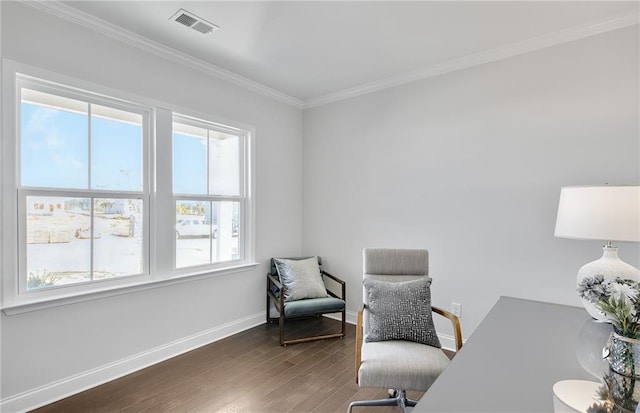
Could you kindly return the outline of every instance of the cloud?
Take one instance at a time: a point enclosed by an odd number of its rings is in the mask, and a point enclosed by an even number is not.
[[[64,146],[64,142],[60,135],[57,125],[58,121],[58,111],[50,108],[42,107],[36,107],[32,112],[26,123],[26,129],[22,135],[30,137],[29,147],[34,150],[49,149]]]
[[[48,157],[53,165],[60,167],[70,167],[76,170],[81,170],[86,167],[86,153],[82,153],[74,142],[79,138],[73,136],[78,133],[78,124],[77,119],[68,118],[67,112],[52,108],[35,105],[30,105],[28,109],[22,113],[28,117],[24,123],[22,134],[23,143],[31,152],[39,152]]]

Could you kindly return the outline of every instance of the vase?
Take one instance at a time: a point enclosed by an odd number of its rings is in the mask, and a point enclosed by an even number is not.
[[[612,328],[610,324],[600,323],[588,317],[583,325],[579,334],[576,350],[576,357],[581,366],[595,378],[600,379],[611,370],[607,361],[603,359],[602,353],[603,347],[608,341]]]
[[[614,331],[611,334],[605,350],[606,356],[613,371],[628,377],[636,378],[640,377],[640,340],[623,336]]]
[[[608,411],[619,413],[633,413],[637,411],[640,399],[640,381],[634,377],[630,377],[612,372],[604,376],[602,380],[606,390],[606,398],[614,407]]]
[[[584,278],[591,277],[598,275],[602,275],[605,280],[614,280],[615,278],[628,279],[640,282],[640,270],[621,260],[618,255],[618,247],[606,244],[603,248],[603,254],[601,258],[586,264],[579,269],[577,277],[577,286],[581,283]],[[607,322],[606,318],[602,312],[596,308],[596,304],[584,298],[581,298],[582,304],[590,315],[598,321]]]

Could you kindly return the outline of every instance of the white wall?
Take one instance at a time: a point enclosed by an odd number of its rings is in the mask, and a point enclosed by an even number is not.
[[[347,279],[349,311],[355,311],[361,300],[361,252],[364,247],[429,248],[434,303],[448,309],[452,300],[463,304],[463,335],[468,338],[501,294],[579,306],[575,291],[575,279],[578,267],[601,256],[601,243],[553,238],[560,186],[568,185],[640,182],[639,103],[638,30],[636,26],[428,79],[304,111],[303,252],[323,255],[327,269]],[[637,267],[640,261],[637,244],[620,245],[620,256]],[[527,326],[505,326],[507,335]]]
[[[255,127],[257,140],[256,259],[261,265],[254,270],[135,293],[12,316],[1,315],[2,396],[6,410],[48,397],[60,397],[59,391],[73,391],[74,387],[91,381],[117,369],[110,363],[121,364],[120,369],[148,359],[137,357],[144,353],[150,360],[158,354],[166,356],[174,349],[188,345],[181,340],[197,337],[194,341],[205,340],[264,320],[264,276],[270,256],[300,254],[301,230],[302,114],[300,110],[188,68],[16,2],[2,2],[2,57],[93,83],[186,108]],[[145,353],[169,344],[171,348],[149,355]]]

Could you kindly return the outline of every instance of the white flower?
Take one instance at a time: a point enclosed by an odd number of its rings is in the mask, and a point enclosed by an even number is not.
[[[624,299],[625,305],[629,306],[633,306],[633,304],[638,297],[639,291],[631,286],[624,283],[613,282],[609,285],[609,289],[611,296],[617,300]]]

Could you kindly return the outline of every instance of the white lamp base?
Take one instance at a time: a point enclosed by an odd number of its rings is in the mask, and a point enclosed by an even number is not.
[[[640,282],[640,270],[620,260],[617,253],[618,248],[610,245],[603,246],[603,254],[601,258],[586,264],[578,270],[577,283],[578,285],[584,278],[599,275],[603,275],[605,280],[612,280],[619,276],[622,279],[629,279]],[[606,321],[604,315],[597,309],[595,305],[587,300],[582,299],[582,303],[589,314],[595,319],[601,321]]]

